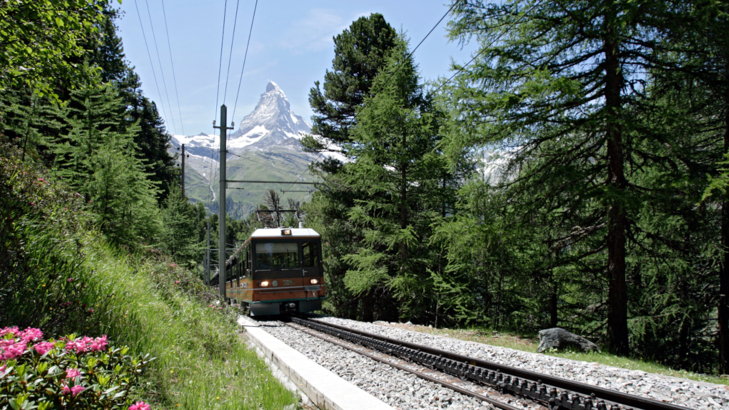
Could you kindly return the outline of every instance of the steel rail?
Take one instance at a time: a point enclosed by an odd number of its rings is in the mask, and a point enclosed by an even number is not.
[[[521,369],[398,340],[328,323],[298,318],[292,318],[295,322],[335,336],[413,361],[418,362],[428,367],[437,368],[457,376],[464,380],[469,379],[540,402],[547,403],[551,409],[585,410],[630,410],[629,406],[645,410],[690,410],[685,407],[675,405],[552,376]]]
[[[411,373],[421,378],[458,392],[462,394],[467,395],[488,403],[502,410],[523,410],[523,408],[516,407],[500,402],[478,393],[469,390],[440,379],[436,378],[425,373],[416,371],[396,363],[386,360],[371,353],[359,350],[355,350],[343,343],[335,340],[327,339],[322,339],[349,350],[353,350],[359,354],[366,356],[372,359],[391,366],[406,372]],[[322,338],[321,336],[303,328],[297,327],[295,328],[312,336]]]

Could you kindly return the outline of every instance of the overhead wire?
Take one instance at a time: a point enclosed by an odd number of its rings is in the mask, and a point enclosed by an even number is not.
[[[407,55],[406,60],[412,57],[415,52],[424,42],[429,36],[439,25],[452,10],[458,4],[459,0],[455,0],[451,6],[446,12],[431,29],[418,44],[411,52]],[[385,87],[396,73],[397,73],[404,64],[399,64],[395,71],[392,72],[387,78],[381,89],[384,89]]]
[[[155,36],[154,26],[150,11],[149,6],[148,0],[145,0],[146,5],[150,22],[151,30],[158,61],[164,88],[171,120],[175,131],[177,131],[177,128],[172,111],[167,88],[164,74],[164,70],[162,66],[161,59],[156,40],[156,34]]]
[[[178,90],[173,60],[169,34],[164,4],[164,0],[161,0],[162,6],[163,16],[165,25],[165,29],[167,37],[167,41],[173,77],[173,81],[175,88],[175,93],[177,101],[180,124],[182,135],[185,135],[184,128],[184,123],[181,112],[179,95]]]
[[[236,10],[234,16],[234,25],[232,33],[230,48],[229,58],[225,85],[224,92],[224,96],[223,103],[225,103],[227,96],[227,90],[231,64],[232,60],[232,56],[233,48],[235,40],[235,35],[237,24],[237,19],[239,7],[240,0],[237,0],[236,5]],[[232,118],[234,122],[234,117],[232,117]]]
[[[408,54],[406,59],[409,59],[415,52],[424,42],[440,24],[459,2],[459,0],[455,0],[451,6],[438,21],[423,38],[413,50]],[[404,64],[400,64],[387,78],[381,89],[384,89],[385,87],[396,73],[397,73]],[[323,153],[322,151],[313,162],[316,162]],[[307,168],[307,171],[301,175],[300,179],[305,173],[310,171],[310,168]],[[377,93],[372,93],[371,96],[374,97]],[[286,190],[292,186],[292,183]]]
[[[235,102],[233,108],[233,118],[235,118],[235,113],[237,105],[243,74],[247,59],[247,55],[251,38],[253,26],[257,9],[258,0],[256,0],[253,13],[246,47],[243,64],[241,71],[238,88],[237,90]]]
[[[218,106],[219,98],[220,78],[222,70],[222,62],[224,42],[225,25],[226,21],[227,5],[227,0],[225,0],[224,5],[224,12],[222,29],[221,42],[220,56],[219,61],[219,71],[218,76],[216,96],[215,113],[214,118],[217,117],[217,110]],[[221,126],[225,126],[225,124],[221,124]]]
[[[227,8],[227,0],[225,0],[224,5],[223,22],[222,27],[221,42],[219,64],[219,69],[216,92],[216,98],[214,120],[215,122],[215,117],[217,117],[217,111],[219,99],[220,78],[222,70],[222,61],[224,45],[225,24],[226,20]],[[211,146],[210,165],[212,169],[212,163],[214,159],[214,150]],[[212,190],[212,186],[214,175],[215,174],[211,173],[210,181]],[[214,139],[213,146],[216,144]],[[221,126],[225,126],[225,124],[221,124]],[[212,204],[212,198],[211,200],[211,206]],[[220,156],[217,158],[220,159]]]
[[[147,52],[149,58],[153,76],[158,93],[158,94],[162,99],[162,94],[160,91],[158,82],[156,77],[156,73],[154,69],[153,60],[152,60],[145,34],[143,24],[140,13],[138,7],[137,0],[135,0],[135,6],[139,20],[141,29]],[[164,109],[164,104],[160,104],[161,109],[163,117],[166,117]]]

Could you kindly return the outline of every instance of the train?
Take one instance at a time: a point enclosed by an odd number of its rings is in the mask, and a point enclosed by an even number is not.
[[[323,301],[326,297],[322,261],[321,235],[311,228],[261,228],[254,231],[250,236],[226,261],[226,295],[231,301],[235,301],[248,308],[249,316],[281,315],[287,313],[305,313],[321,310]]]

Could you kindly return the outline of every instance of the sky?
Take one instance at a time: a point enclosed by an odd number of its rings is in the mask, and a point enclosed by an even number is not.
[[[333,38],[358,18],[375,12],[381,13],[389,24],[409,37],[411,50],[421,41],[451,6],[443,0],[258,0],[245,68],[241,76],[255,0],[181,0],[123,0],[119,7],[123,14],[117,22],[126,57],[140,77],[144,94],[156,103],[170,133],[178,135],[217,134],[213,127],[213,118],[219,123],[219,105],[226,103],[229,123],[234,120],[236,129],[244,116],[252,111],[269,81],[275,82],[284,91],[294,112],[311,124],[312,111],[308,103],[309,90],[317,80],[321,82],[327,69],[331,69],[334,45]],[[451,60],[465,64],[476,50],[473,44],[462,45],[447,40],[447,23],[451,16],[445,18],[413,55],[424,81],[452,75],[450,68]],[[223,19],[225,15],[225,34],[223,38]]]

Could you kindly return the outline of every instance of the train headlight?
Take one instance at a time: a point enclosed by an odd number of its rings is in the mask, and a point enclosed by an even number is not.
[[[269,285],[269,281],[262,281],[261,283],[260,281],[260,286],[263,287],[268,287]]]
[[[315,285],[319,283],[319,280],[317,279],[310,279],[310,283],[313,285]]]

